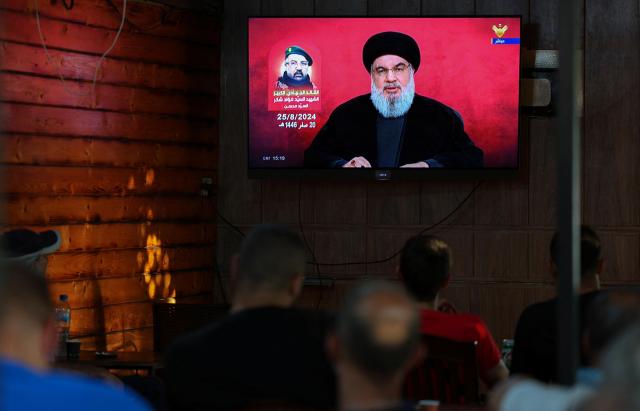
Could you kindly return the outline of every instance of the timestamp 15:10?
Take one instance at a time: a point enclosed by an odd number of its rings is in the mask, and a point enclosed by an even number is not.
[[[263,161],[282,161],[286,160],[286,156],[284,155],[263,155],[262,158]]]

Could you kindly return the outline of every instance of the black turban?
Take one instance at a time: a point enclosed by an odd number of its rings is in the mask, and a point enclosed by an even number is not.
[[[296,54],[304,56],[307,60],[309,64],[307,65],[312,66],[313,62],[313,60],[309,54],[303,49],[301,47],[293,45],[295,46],[293,46],[288,47],[285,51],[285,59],[289,57],[289,55],[294,54]]]
[[[413,38],[405,34],[397,32],[381,32],[370,37],[365,44],[363,48],[363,62],[367,71],[370,71],[374,60],[383,55],[396,55],[402,57],[410,63],[416,72],[420,64],[420,51],[417,43]]]

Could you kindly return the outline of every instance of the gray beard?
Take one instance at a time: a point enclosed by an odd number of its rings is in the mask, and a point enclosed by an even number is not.
[[[415,94],[415,84],[414,82],[413,73],[410,73],[410,79],[406,87],[402,89],[400,96],[394,97],[396,96],[385,97],[383,89],[378,89],[372,78],[371,87],[371,100],[374,106],[381,115],[385,118],[393,118],[402,116],[408,112],[412,104]]]

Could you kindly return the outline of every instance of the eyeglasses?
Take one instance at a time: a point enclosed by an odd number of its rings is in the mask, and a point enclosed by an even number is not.
[[[308,61],[300,61],[300,62],[293,60],[289,61],[287,61],[286,60],[285,65],[298,66],[299,66],[303,68],[308,66],[309,65]]]
[[[382,78],[387,77],[388,74],[391,70],[395,76],[399,76],[405,74],[403,73],[408,72],[408,69],[412,66],[410,65],[411,64],[407,65],[401,63],[390,69],[384,68],[385,67],[380,67],[376,68],[373,72],[377,77]]]

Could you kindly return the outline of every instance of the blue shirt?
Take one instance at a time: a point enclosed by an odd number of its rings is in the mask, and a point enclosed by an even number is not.
[[[150,407],[139,397],[127,389],[121,389],[113,387],[99,381],[68,373],[57,371],[40,373],[32,370],[16,362],[0,358],[0,411],[26,411],[30,410],[55,411],[83,411],[87,410],[98,411],[150,411]]]

